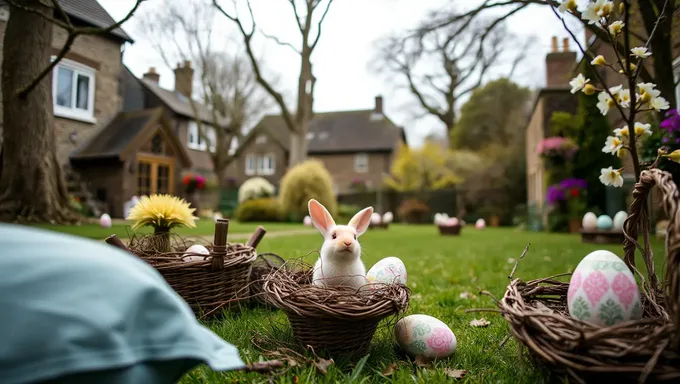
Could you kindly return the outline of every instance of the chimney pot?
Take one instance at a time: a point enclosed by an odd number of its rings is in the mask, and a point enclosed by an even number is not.
[[[191,68],[191,61],[189,60],[184,60],[184,67],[187,68]]]
[[[558,52],[558,40],[557,36],[553,36],[552,39],[552,52]]]
[[[569,38],[563,38],[563,51],[565,52],[569,52]]]
[[[193,78],[194,71],[191,67],[191,64],[189,60],[184,60],[184,66],[180,66],[179,62],[177,67],[174,71],[175,77],[175,91],[178,92],[188,98],[192,98]]]
[[[383,97],[380,95],[379,95],[375,97],[375,105],[374,112],[378,114],[384,114],[383,109]]]
[[[566,38],[562,40],[563,48],[562,53],[558,49],[558,38],[554,36],[552,38],[552,51],[546,55],[546,88],[562,88],[567,87],[572,76],[572,72],[576,61],[576,52],[569,51],[569,39]]]
[[[147,73],[143,74],[143,78],[146,79],[150,80],[156,83],[158,85],[159,81],[160,74],[157,73],[155,67],[150,67]]]

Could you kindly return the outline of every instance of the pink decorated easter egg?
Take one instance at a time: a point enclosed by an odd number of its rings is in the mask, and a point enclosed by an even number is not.
[[[485,228],[486,224],[484,219],[481,218],[477,220],[475,224],[475,228],[480,230]]]
[[[305,216],[303,220],[303,224],[306,226],[310,226],[312,225],[312,221],[310,216]]]
[[[457,345],[457,341],[455,335],[447,325],[438,319],[431,316],[420,314],[415,314],[403,318],[396,323],[395,328],[395,338],[400,347],[409,355],[413,357],[420,356],[430,359],[447,357],[451,355],[455,352]]]
[[[406,285],[407,279],[407,272],[404,264],[398,257],[390,256],[379,261],[368,270],[366,274],[368,284],[377,283],[393,284],[391,283]]]
[[[105,213],[100,216],[100,226],[104,228],[110,228],[112,225],[112,220],[109,214]]]
[[[597,250],[585,256],[575,269],[570,281],[567,299],[569,312],[572,317],[599,326],[612,326],[621,322],[640,319],[642,315],[641,301],[638,286],[633,274],[620,257],[607,250]]]

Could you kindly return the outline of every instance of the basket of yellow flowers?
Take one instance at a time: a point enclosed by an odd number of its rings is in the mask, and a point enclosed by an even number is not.
[[[246,244],[227,242],[229,220],[223,219],[215,219],[215,229],[213,242],[188,240],[170,231],[177,227],[195,227],[194,209],[183,199],[169,195],[152,195],[142,197],[130,211],[128,220],[134,220],[133,232],[145,226],[153,227],[153,234],[133,233],[128,246],[125,245],[113,235],[107,238],[107,242],[129,251],[152,265],[164,278],[168,283],[191,307],[198,316],[206,317],[217,314],[217,310],[227,303],[232,303],[248,297],[248,283],[251,266],[257,256],[255,248],[265,233],[265,229],[260,226]]]

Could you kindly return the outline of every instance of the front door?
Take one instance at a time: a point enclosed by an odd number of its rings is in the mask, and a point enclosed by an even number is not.
[[[138,162],[137,171],[137,196],[156,194],[173,194],[174,190],[174,159],[169,157],[162,156],[138,155],[137,158]]]

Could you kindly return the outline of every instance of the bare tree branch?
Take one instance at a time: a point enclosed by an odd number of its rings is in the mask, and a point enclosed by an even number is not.
[[[272,35],[266,34],[261,28],[260,31],[262,35],[271,40],[275,42],[279,45],[287,47],[294,51],[296,54],[300,55],[301,53],[297,48],[290,43],[281,40],[277,37]]]
[[[62,17],[66,15],[66,21],[63,22],[52,17],[46,17],[30,7],[19,4],[16,0],[5,0],[10,6],[40,15],[48,21],[66,30],[67,34],[66,41],[55,58],[46,68],[41,71],[39,75],[28,84],[17,91],[17,96],[23,99],[39,84],[41,80],[52,72],[52,71],[70,49],[76,38],[81,35],[100,35],[107,34],[119,27],[131,18],[137,10],[139,6],[144,0],[137,0],[132,8],[125,17],[119,21],[104,28],[96,27],[74,27],[63,9],[60,5],[58,0],[51,0],[53,5],[58,11]]]
[[[310,49],[313,51],[317,44],[321,36],[322,29],[322,25],[333,1],[334,0],[328,0],[326,7],[318,23],[317,30],[317,34],[314,40],[310,46]],[[316,4],[320,4],[320,2]]]

